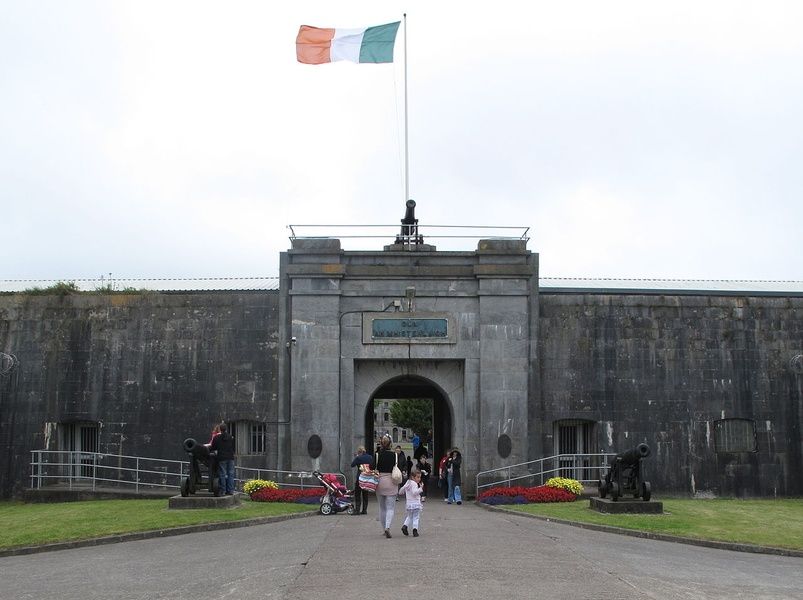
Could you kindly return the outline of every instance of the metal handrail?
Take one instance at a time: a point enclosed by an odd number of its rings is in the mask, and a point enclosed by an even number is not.
[[[392,238],[399,229],[399,224],[291,224],[286,226],[290,231],[289,240],[302,239],[333,239],[356,238],[368,239],[377,238]],[[459,225],[427,224],[416,224],[417,233],[430,239],[478,239],[487,238],[501,240],[520,240],[529,241],[529,226],[502,226],[480,225],[475,226]],[[314,229],[329,229],[334,234],[300,235],[296,230],[301,228]],[[377,233],[346,234],[345,230],[349,229],[373,231]],[[457,234],[451,234],[441,233],[437,230],[456,230],[467,233]]]
[[[596,482],[608,467],[609,459],[613,459],[617,455],[610,453],[584,453],[582,454],[561,454],[483,471],[477,473],[475,478],[477,494],[483,489],[503,485],[510,488],[512,483],[527,479],[538,482],[542,486],[547,478],[554,476],[565,476],[581,474],[570,478],[583,482]],[[506,475],[502,477],[493,477],[493,481],[481,484],[479,479],[499,474]],[[589,477],[582,476],[596,472],[599,476]]]
[[[134,486],[138,493],[140,486],[168,489],[180,489],[182,479],[190,473],[190,461],[184,461],[135,456],[62,450],[31,450],[31,488],[40,489],[50,481],[66,482],[70,489],[79,483],[83,487],[91,484],[93,490],[101,483],[129,486]],[[260,468],[235,467],[235,484],[240,490],[243,483],[249,479],[273,478],[284,487],[312,488],[320,487],[320,483],[311,472]],[[345,483],[345,474],[337,473],[338,477]],[[112,460],[115,464],[104,464],[104,460]],[[316,479],[311,484],[304,479]]]
[[[38,490],[50,480],[66,481],[71,489],[75,482],[91,483],[93,490],[99,481],[127,485],[134,485],[138,492],[140,485],[167,488],[180,488],[181,479],[188,471],[188,462],[157,458],[78,451],[58,450],[32,450],[31,471],[31,487]],[[106,471],[117,472],[117,477],[107,476]],[[116,464],[103,464],[106,459],[112,459]],[[125,466],[122,461],[132,461],[134,466]],[[175,477],[176,484],[169,483]],[[146,461],[145,467],[141,466],[142,461]],[[123,477],[123,474],[130,474],[130,477]],[[164,468],[157,468],[163,464]],[[162,481],[148,481],[158,479]]]

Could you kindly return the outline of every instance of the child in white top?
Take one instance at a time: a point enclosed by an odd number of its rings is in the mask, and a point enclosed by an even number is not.
[[[417,470],[413,470],[411,476],[399,491],[399,495],[405,494],[406,500],[406,516],[401,530],[405,536],[409,535],[408,526],[412,526],[413,536],[418,538],[419,534],[418,531],[420,516],[422,510],[421,495],[423,491],[423,485],[421,481],[421,473]]]

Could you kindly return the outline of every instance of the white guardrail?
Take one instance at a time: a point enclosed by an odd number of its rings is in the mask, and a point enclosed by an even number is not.
[[[562,477],[575,479],[583,483],[595,483],[604,476],[605,472],[616,455],[611,453],[599,453],[595,454],[561,454],[526,462],[478,472],[476,476],[476,490],[478,495],[483,489],[500,486],[510,487],[514,484],[523,486],[542,485],[551,477]]]
[[[190,474],[190,462],[143,457],[74,451],[33,450],[31,462],[31,488],[40,489],[49,485],[56,485],[94,490],[100,487],[110,487],[133,488],[137,493],[142,488],[180,489],[181,481]],[[237,467],[235,475],[237,488],[242,490],[242,484],[249,479],[270,479],[284,487],[310,488],[322,486],[311,472]],[[346,479],[342,473],[338,473],[339,477]]]

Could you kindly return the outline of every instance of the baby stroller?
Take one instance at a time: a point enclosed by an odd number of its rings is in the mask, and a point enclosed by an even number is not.
[[[319,480],[326,490],[320,501],[320,514],[327,515],[346,511],[345,512],[350,515],[354,513],[354,508],[353,495],[349,493],[347,489],[339,480],[335,474],[329,473],[322,474],[318,471],[314,471],[313,475]]]

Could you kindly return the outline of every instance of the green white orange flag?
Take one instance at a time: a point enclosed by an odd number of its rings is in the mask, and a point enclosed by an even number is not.
[[[321,64],[343,60],[358,63],[393,63],[393,54],[396,36],[400,22],[358,29],[320,28],[301,25],[296,41],[297,61],[307,64]]]

